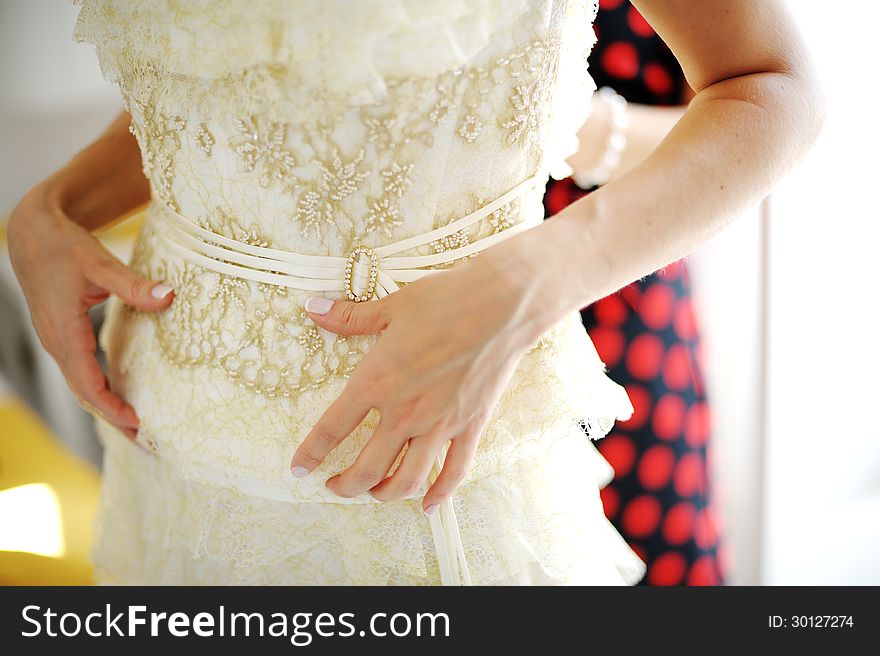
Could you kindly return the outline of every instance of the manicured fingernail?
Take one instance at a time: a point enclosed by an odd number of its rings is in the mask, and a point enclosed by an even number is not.
[[[299,478],[302,478],[306,476],[310,473],[310,470],[302,466],[296,466],[291,469],[292,476]]]
[[[425,508],[424,512],[428,515],[429,515],[433,514],[436,510],[437,508],[437,504],[432,504]]]
[[[161,283],[154,286],[150,292],[152,297],[156,299],[160,300],[164,298],[173,291],[173,287],[163,283]]]
[[[304,306],[307,311],[322,315],[328,313],[334,302],[332,299],[325,298],[323,297],[311,296],[307,298]]]

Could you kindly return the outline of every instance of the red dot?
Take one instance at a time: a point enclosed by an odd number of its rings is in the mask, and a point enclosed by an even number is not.
[[[628,43],[619,41],[608,44],[602,54],[602,66],[608,75],[622,79],[629,79],[634,78],[637,74],[639,69],[638,54],[634,46]]]
[[[647,290],[643,293],[639,307],[639,314],[645,325],[654,330],[662,330],[671,324],[673,306],[675,295],[673,290],[668,286],[662,283],[657,282],[650,285]]]
[[[695,447],[700,447],[707,444],[709,437],[709,408],[705,401],[699,401],[690,407],[687,411],[684,426],[684,437],[688,445]]]
[[[708,586],[717,585],[718,581],[712,557],[708,555],[704,555],[697,559],[691,566],[688,572],[687,583],[690,586]]]
[[[660,370],[661,361],[663,354],[663,341],[655,334],[643,333],[634,338],[627,349],[626,358],[626,365],[629,373],[637,379],[650,380],[656,377]]]
[[[687,453],[680,458],[675,468],[673,476],[673,481],[676,492],[682,497],[691,497],[702,489],[705,472],[702,459],[698,453]]]
[[[641,296],[641,291],[639,288],[638,283],[631,283],[619,291],[619,293],[628,304],[632,307],[637,307]]]
[[[602,326],[598,326],[593,328],[589,331],[589,335],[597,351],[601,360],[609,367],[615,367],[619,362],[623,353],[625,342],[623,335],[618,329]]]
[[[679,545],[683,544],[689,540],[693,534],[694,520],[696,512],[694,507],[690,502],[680,501],[675,504],[668,510],[664,519],[662,529],[664,538],[670,545]]]
[[[676,394],[669,393],[664,395],[657,401],[652,414],[652,429],[658,438],[671,441],[676,439],[681,435],[685,412],[685,401]]]
[[[549,214],[553,215],[558,213],[574,201],[571,187],[575,184],[569,177],[564,180],[556,181],[548,185],[544,199]]]
[[[675,390],[685,390],[691,382],[693,374],[690,357],[686,346],[682,344],[673,344],[667,351],[663,360],[663,379],[667,386]]]
[[[679,260],[669,264],[658,271],[658,275],[665,280],[671,282],[677,281],[681,276],[681,260]]]
[[[630,29],[637,35],[643,37],[649,37],[654,35],[654,31],[650,25],[636,9],[635,7],[630,7],[627,18]]]
[[[641,385],[633,384],[628,384],[624,387],[633,406],[633,414],[630,419],[623,422],[628,431],[638,430],[646,423],[651,409],[652,399],[650,392]]]
[[[714,547],[717,542],[717,532],[711,515],[705,507],[696,514],[694,525],[694,540],[697,546],[701,549],[706,550]]]
[[[600,497],[602,501],[605,515],[609,519],[613,519],[619,510],[620,500],[620,496],[616,489],[610,484],[605,487],[600,489]]]
[[[667,71],[661,66],[652,62],[645,66],[643,72],[643,78],[647,87],[658,96],[665,96],[671,93],[673,85],[672,79]]]
[[[640,459],[638,467],[638,478],[644,488],[648,490],[657,490],[667,485],[671,477],[674,463],[674,452],[666,445],[658,444],[650,447],[645,451]]]
[[[608,10],[617,8],[622,4],[623,0],[600,0],[600,6],[602,10]]]
[[[686,565],[685,558],[679,552],[670,551],[660,555],[652,562],[646,577],[649,584],[656,586],[672,586],[681,584],[683,578],[685,573]]]
[[[636,456],[636,452],[634,444],[631,438],[625,435],[618,433],[613,433],[598,441],[597,445],[600,452],[609,462],[614,469],[616,477],[622,477],[628,474],[633,467]]]
[[[624,508],[622,518],[622,525],[626,532],[637,538],[643,538],[654,532],[658,526],[662,510],[659,500],[652,496],[644,494],[633,498]]]
[[[613,294],[602,299],[595,304],[593,309],[595,314],[596,319],[599,323],[611,326],[620,326],[627,318],[629,313],[627,305],[618,294]]]
[[[696,322],[692,304],[690,298],[683,298],[676,303],[674,311],[673,326],[675,332],[679,339],[684,341],[688,341],[696,338],[697,334]]]

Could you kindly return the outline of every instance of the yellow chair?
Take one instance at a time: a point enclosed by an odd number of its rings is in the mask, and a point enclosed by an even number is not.
[[[92,466],[71,452],[55,438],[28,407],[11,396],[0,397],[0,585],[84,585],[93,583],[90,563],[88,557],[92,536],[92,525],[99,492],[99,474]],[[124,215],[98,232],[99,238],[119,257],[127,261],[135,237],[142,224],[146,204]],[[0,249],[6,246],[6,216],[0,220]]]
[[[29,408],[12,396],[0,398],[0,585],[87,585],[93,583],[88,555],[92,536],[92,524],[99,493],[99,474],[92,466],[70,452],[54,437]]]

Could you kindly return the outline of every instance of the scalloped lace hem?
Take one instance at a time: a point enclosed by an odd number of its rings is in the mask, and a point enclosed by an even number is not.
[[[366,504],[276,501],[178,476],[173,465],[142,451],[119,434],[106,445],[104,475],[92,557],[98,582],[152,585],[192,584],[273,585],[436,585],[441,583],[429,523],[416,500]],[[605,517],[597,490],[609,481],[614,472],[578,426],[548,441],[543,456],[510,462],[506,470],[459,487],[454,499],[467,560],[475,585],[533,584],[579,584],[632,585],[642,578],[646,566]]]

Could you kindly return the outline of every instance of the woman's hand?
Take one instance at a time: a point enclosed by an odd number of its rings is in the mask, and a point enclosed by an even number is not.
[[[33,324],[43,346],[57,362],[67,382],[80,404],[90,412],[101,416],[134,440],[139,422],[133,408],[110,389],[110,384],[96,357],[96,336],[87,312],[90,307],[103,301],[112,293],[136,308],[148,311],[160,310],[169,306],[173,299],[172,289],[166,285],[140,277],[121,263],[87,230],[67,217],[51,199],[42,186],[38,185],[14,208],[8,223],[8,245],[12,264],[28,304]]]
[[[295,476],[304,476],[315,469],[331,450],[347,438],[374,406],[381,411],[380,423],[352,466],[327,480],[326,487],[342,497],[352,497],[367,491],[381,501],[405,498],[420,490],[444,444],[451,440],[442,470],[423,499],[423,509],[429,514],[450,495],[467,474],[483,430],[499,398],[523,354],[537,338],[531,323],[522,319],[525,295],[519,292],[514,276],[507,275],[486,252],[470,261],[420,279],[379,300],[360,303],[313,298],[305,305],[311,319],[319,326],[342,335],[382,333],[380,338],[357,366],[340,396],[331,404],[296,451],[290,465]],[[404,447],[405,453],[393,476],[385,477]]]

